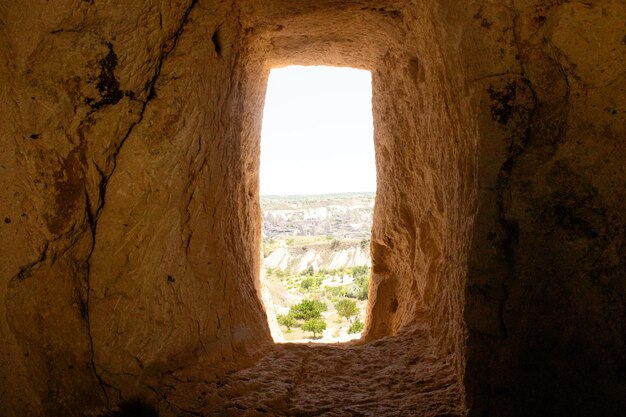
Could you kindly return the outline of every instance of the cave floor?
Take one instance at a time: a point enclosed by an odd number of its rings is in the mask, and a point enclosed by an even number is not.
[[[168,403],[179,411],[177,416],[410,416],[465,416],[461,384],[457,379],[451,359],[436,356],[425,328],[416,326],[395,337],[387,337],[365,345],[277,344],[271,352],[252,367],[232,373],[218,383],[189,382],[185,391],[167,392]]]

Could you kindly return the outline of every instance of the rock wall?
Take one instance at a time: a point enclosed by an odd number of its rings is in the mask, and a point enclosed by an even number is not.
[[[66,2],[47,7],[27,2],[3,4],[2,117],[2,202],[2,320],[1,415],[77,415],[135,395],[147,395],[157,390],[164,375],[193,363],[213,364],[205,377],[241,366],[271,342],[261,303],[256,295],[260,225],[256,171],[245,164],[259,151],[244,134],[244,126],[260,122],[263,86],[248,85],[240,48],[242,31],[229,2],[160,4],[155,2]]]
[[[467,250],[475,207],[475,185],[476,125],[470,117],[468,96],[462,85],[461,63],[455,50],[444,46],[453,41],[460,27],[441,28],[435,23],[444,20],[443,11],[429,5],[403,9],[401,15],[407,26],[395,41],[396,49],[387,51],[377,65],[373,76],[374,95],[373,104],[377,161],[377,195],[372,240],[373,281],[365,339],[370,340],[384,336],[396,334],[419,317],[427,317],[431,324],[432,335],[437,340],[442,351],[454,355],[460,376],[464,367],[463,283],[465,278]]]
[[[626,93],[625,86],[626,50],[624,26],[625,4],[618,1],[589,2],[515,1],[500,5],[475,2],[470,10],[467,35],[463,41],[468,78],[480,127],[479,207],[470,259],[465,315],[469,329],[467,383],[474,415],[535,415],[608,416],[622,413],[626,404],[626,345],[625,228]]]
[[[427,371],[447,413],[465,413],[463,379],[472,415],[616,415],[624,408],[626,359],[624,341],[625,178],[624,4],[618,1],[575,3],[517,0],[500,4],[487,2],[328,0],[118,2],[62,0],[53,4],[30,1],[0,3],[0,135],[4,149],[0,153],[0,416],[98,414],[135,395],[159,402],[166,415],[184,415],[183,408],[216,412],[241,392],[224,383],[224,375],[283,354],[272,344],[258,289],[260,226],[258,191],[259,137],[264,90],[270,67],[294,64],[345,65],[372,70],[378,187],[372,239],[373,278],[364,342],[382,354],[378,360],[395,361],[385,350],[402,340],[403,361]],[[211,399],[198,406],[197,387],[215,383]],[[385,400],[373,411],[393,415],[394,401]],[[397,377],[417,396],[410,372]],[[290,375],[299,362],[290,359],[282,364]],[[417,402],[407,401],[401,410],[416,410]],[[341,362],[351,355],[341,347]]]

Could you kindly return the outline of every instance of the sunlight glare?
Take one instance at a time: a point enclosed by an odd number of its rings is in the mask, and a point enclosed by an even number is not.
[[[269,77],[263,118],[260,178],[261,195],[318,194],[352,192],[374,192],[376,187],[371,100],[371,75],[369,71],[340,67],[320,67],[291,66],[272,70]]]

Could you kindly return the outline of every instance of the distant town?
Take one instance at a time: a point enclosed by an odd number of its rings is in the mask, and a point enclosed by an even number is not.
[[[261,202],[263,213],[263,235],[272,238],[283,236],[317,236],[324,235],[339,238],[370,239],[375,193],[345,193],[341,194],[315,195],[311,196],[261,196]]]

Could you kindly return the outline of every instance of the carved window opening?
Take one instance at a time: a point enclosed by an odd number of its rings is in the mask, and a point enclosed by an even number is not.
[[[371,99],[372,95],[371,72],[345,67],[307,67],[293,66],[272,70],[268,80],[261,138],[260,188],[263,219],[261,278],[262,295],[272,335],[276,342],[342,342],[359,338],[366,318],[370,270],[370,244],[376,177]]]

